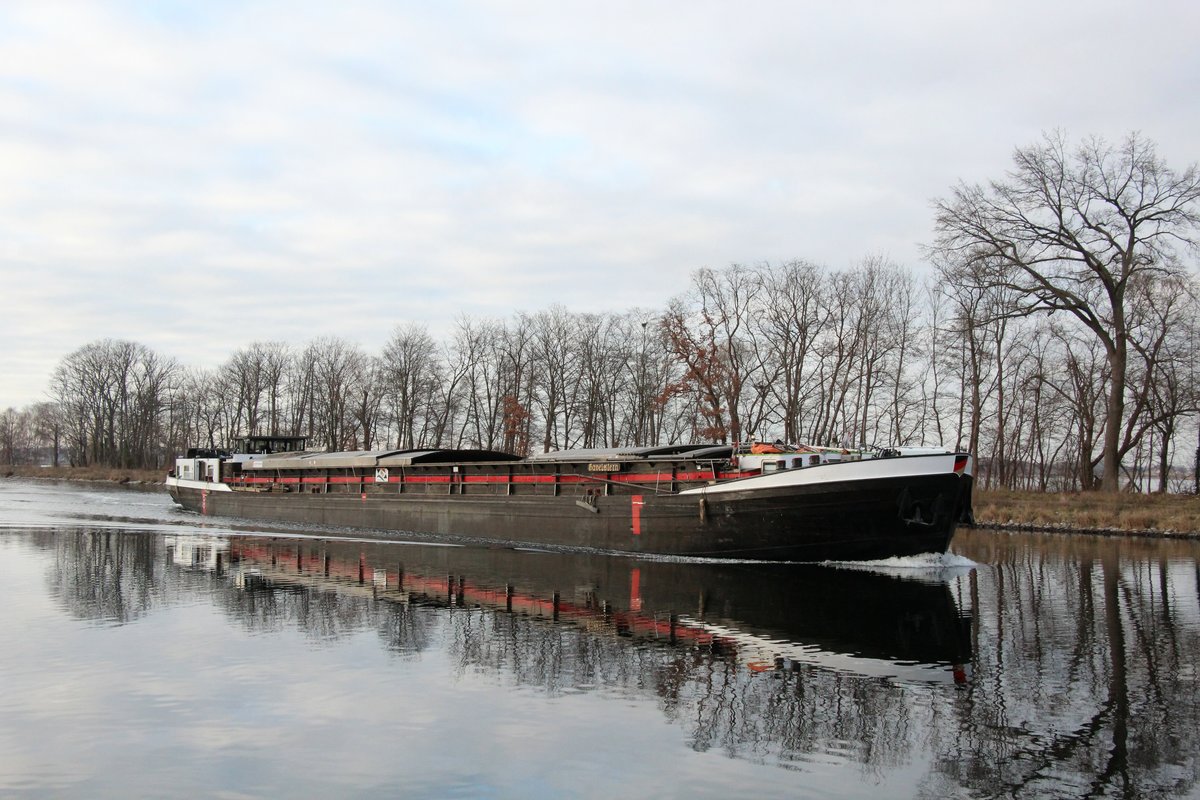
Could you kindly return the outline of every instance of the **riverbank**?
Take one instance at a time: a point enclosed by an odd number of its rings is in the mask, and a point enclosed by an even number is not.
[[[165,470],[120,469],[105,467],[44,467],[27,465],[0,466],[0,477],[11,478],[11,477],[85,481],[99,481],[126,484],[162,484]]]
[[[1076,532],[1100,534],[1200,538],[1200,499],[1197,495],[1081,492],[1047,493],[976,489],[973,503],[976,522],[981,527],[1015,530]]]

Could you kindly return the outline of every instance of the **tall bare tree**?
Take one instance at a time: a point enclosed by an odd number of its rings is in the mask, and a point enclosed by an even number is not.
[[[426,444],[420,438],[423,421],[428,418],[428,409],[425,404],[432,385],[437,379],[437,345],[424,326],[411,324],[397,327],[383,349],[381,360],[382,377],[385,396],[384,402],[389,411],[393,427],[396,447],[410,449]]]
[[[1014,167],[1005,178],[984,185],[960,183],[948,198],[936,200],[936,250],[945,260],[978,265],[988,282],[1009,287],[1022,295],[1024,313],[1063,311],[1071,315],[1102,345],[1110,374],[1104,433],[1101,488],[1115,492],[1119,484],[1121,434],[1125,423],[1130,330],[1128,323],[1130,283],[1142,275],[1164,276],[1180,272],[1176,247],[1191,244],[1200,219],[1196,206],[1200,195],[1200,173],[1193,164],[1178,174],[1158,157],[1154,143],[1134,132],[1117,146],[1093,137],[1070,151],[1062,134],[1046,134],[1041,143],[1015,150]]]
[[[704,268],[694,272],[691,291],[671,302],[662,324],[671,351],[686,370],[675,391],[693,393],[704,422],[695,426],[697,435],[721,441],[737,441],[753,431],[744,429],[743,424],[755,385],[755,364],[749,344],[751,314],[762,285],[754,270],[734,263],[722,271]]]
[[[318,437],[318,443],[329,450],[356,449],[363,433],[369,437],[370,431],[364,431],[357,412],[365,392],[369,394],[369,358],[357,345],[338,337],[324,337],[313,341],[306,349],[306,361],[311,363],[313,372],[313,418],[315,422],[314,434]]]
[[[827,311],[821,300],[823,292],[823,270],[815,264],[801,260],[793,260],[776,266],[764,265],[759,271],[761,294],[766,305],[764,312],[753,316],[754,339],[765,352],[760,350],[759,357],[772,365],[768,370],[775,378],[769,382],[769,391],[778,407],[782,422],[784,440],[798,443],[803,437],[802,414],[813,401],[821,386],[811,378],[815,343],[823,332]]]
[[[34,433],[44,445],[49,446],[51,458],[50,464],[58,467],[60,460],[60,453],[63,436],[63,422],[60,409],[56,403],[43,401],[34,404],[32,408]]]
[[[1136,414],[1131,414],[1123,432],[1122,453],[1138,445],[1148,431],[1156,432],[1158,443],[1158,491],[1167,491],[1170,459],[1169,452],[1181,420],[1200,411],[1195,380],[1196,352],[1194,348],[1200,323],[1200,303],[1195,279],[1183,277],[1173,277],[1162,281],[1143,281],[1136,287],[1139,301],[1130,317],[1131,345],[1138,356],[1131,383]]]
[[[579,378],[578,372],[580,355],[576,335],[577,318],[562,306],[555,305],[548,310],[536,313],[532,319],[533,352],[537,367],[539,394],[543,425],[543,453],[569,446],[574,409],[572,403]]]

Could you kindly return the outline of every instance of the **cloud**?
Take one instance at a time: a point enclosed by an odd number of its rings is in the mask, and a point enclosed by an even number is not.
[[[994,177],[1008,166],[1011,150],[1051,128],[1118,138],[1133,128],[1158,141],[1169,164],[1189,164],[1198,111],[1180,100],[1199,70],[1189,38],[1200,13],[1181,1],[1132,18],[1115,4],[847,4],[827,7],[762,2],[732,8],[718,4],[479,4],[400,7],[389,4],[210,3],[189,9],[129,3],[79,4],[68,13],[33,2],[6,5],[0,15],[0,280],[15,289],[0,299],[0,406],[34,400],[61,355],[102,335],[130,337],[197,365],[213,365],[250,340],[339,334],[373,348],[396,323],[413,320],[444,328],[459,313],[500,317],[557,303],[584,309],[662,306],[701,267],[802,257],[842,267],[879,252],[916,268],[931,226],[929,200],[958,180]]]

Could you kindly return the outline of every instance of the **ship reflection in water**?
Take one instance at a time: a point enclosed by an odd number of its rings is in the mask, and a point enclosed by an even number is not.
[[[397,615],[426,607],[479,610],[487,615],[509,614],[537,623],[543,637],[560,638],[567,627],[575,634],[664,645],[744,667],[749,673],[821,667],[880,677],[937,682],[964,679],[969,655],[969,619],[961,616],[946,582],[910,580],[867,571],[800,565],[705,563],[494,549],[234,537],[225,553],[209,552],[204,563],[216,571],[226,571],[252,607],[255,597],[281,590],[331,592],[394,604]],[[420,642],[405,641],[409,626],[394,626],[388,645],[398,650],[420,649]],[[463,635],[486,638],[496,625],[462,627]],[[480,642],[462,641],[463,653],[488,650]],[[505,659],[519,674],[523,665]]]
[[[944,580],[911,580],[868,571],[816,566],[678,562],[514,550],[249,537],[203,540],[167,537],[175,564],[220,575],[230,612],[250,626],[272,630],[295,625],[322,639],[373,627],[389,652],[413,656],[444,647],[456,672],[489,675],[499,683],[552,694],[597,691],[653,700],[697,752],[713,749],[735,757],[784,763],[830,756],[881,765],[902,758],[914,745],[903,732],[914,686],[966,681],[971,627]]]

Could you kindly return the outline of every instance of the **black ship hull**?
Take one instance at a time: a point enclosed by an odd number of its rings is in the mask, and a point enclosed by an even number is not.
[[[714,558],[804,562],[869,560],[946,551],[969,496],[971,476],[945,472],[921,475],[902,475],[775,487],[728,488],[718,493],[511,496],[480,494],[325,493],[232,491],[218,483],[208,487],[194,481],[168,482],[172,497],[183,507],[203,514],[321,526],[323,537],[340,528],[348,536],[392,539],[428,534],[510,545]]]

